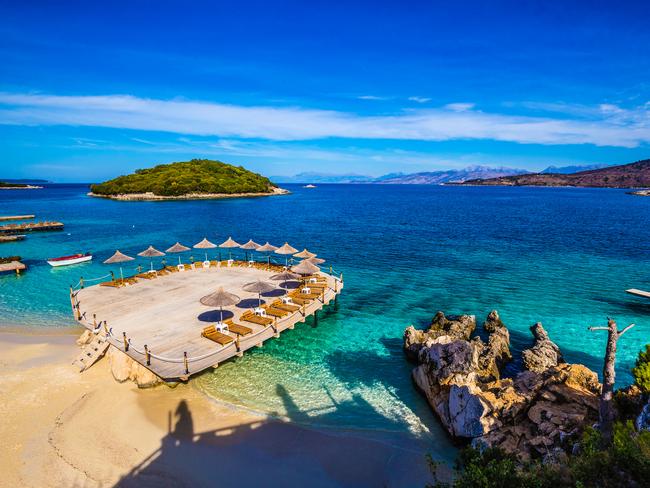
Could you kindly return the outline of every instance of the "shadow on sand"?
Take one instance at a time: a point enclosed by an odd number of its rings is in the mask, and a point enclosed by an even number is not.
[[[369,487],[382,486],[401,487],[422,486],[431,481],[425,458],[429,445],[421,443],[396,445],[386,436],[379,433],[372,437],[341,431],[328,432],[301,427],[295,423],[306,421],[317,424],[327,416],[336,415],[335,409],[328,408],[322,411],[302,411],[283,385],[277,384],[276,391],[283,403],[285,414],[292,422],[266,419],[204,432],[196,432],[190,406],[186,400],[180,401],[175,410],[168,414],[168,431],[161,441],[160,447],[116,483],[116,487],[169,486],[270,487]],[[345,408],[362,408],[370,415],[382,415],[358,395],[354,395]]]

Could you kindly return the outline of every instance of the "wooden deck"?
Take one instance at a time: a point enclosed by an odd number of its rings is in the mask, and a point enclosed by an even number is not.
[[[201,336],[202,329],[218,320],[218,312],[199,303],[200,298],[217,290],[221,285],[227,291],[238,295],[242,300],[257,299],[257,294],[242,291],[243,284],[259,279],[280,285],[268,279],[276,271],[240,266],[227,267],[223,266],[177,272],[149,280],[141,279],[135,284],[117,288],[94,285],[71,293],[71,302],[76,318],[81,314],[80,324],[92,330],[95,323],[101,324],[103,334],[105,320],[110,333],[108,339],[110,343],[167,381],[185,380],[191,375],[212,367],[255,346],[261,346],[268,338],[278,337],[281,332],[304,320],[335,298],[344,286],[340,278],[325,274],[327,284],[322,297],[313,300],[300,310],[278,319],[270,326],[263,326],[243,321],[239,318],[246,309],[235,306],[223,308],[233,313],[235,322],[253,329],[253,333],[223,346]],[[201,320],[200,315],[211,311],[212,321]],[[145,344],[150,352],[150,364],[146,365]],[[124,333],[130,342],[127,352],[124,346]],[[269,304],[279,297],[262,297]],[[187,369],[183,358],[186,352],[188,358]],[[77,302],[79,311],[74,311]]]
[[[630,289],[626,290],[626,293],[645,298],[650,298],[650,292],[645,291],[637,289]]]
[[[44,231],[63,230],[64,224],[60,222],[47,221],[43,222],[11,224],[0,225],[0,234],[12,234],[35,231]]]
[[[21,271],[26,269],[26,265],[19,261],[11,261],[6,263],[0,263],[0,273],[10,272],[13,271],[17,274],[20,274]]]
[[[0,216],[0,221],[24,220],[34,219],[36,215],[30,214],[29,215],[25,215],[5,216]]]

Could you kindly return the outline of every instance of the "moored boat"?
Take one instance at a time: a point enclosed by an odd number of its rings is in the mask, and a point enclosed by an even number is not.
[[[92,254],[88,253],[83,254],[77,254],[48,259],[47,261],[51,266],[56,267],[69,265],[81,263],[93,260],[92,259]]]

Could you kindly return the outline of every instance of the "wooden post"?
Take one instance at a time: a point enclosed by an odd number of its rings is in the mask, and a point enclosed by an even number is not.
[[[129,348],[129,346],[128,341],[126,336],[126,332],[123,332],[123,340],[124,348],[125,352],[127,352]]]
[[[109,331],[106,320],[103,321],[104,329],[105,333],[108,338],[109,335]]]
[[[335,293],[338,293],[338,282],[335,278],[334,280],[334,289]]]
[[[82,319],[82,315],[81,315],[79,302],[78,301],[75,303],[75,307],[77,312],[77,320],[79,320],[80,321]]]
[[[149,366],[151,362],[150,359],[151,359],[150,352],[147,345],[145,343],[144,347],[146,359],[146,363],[148,367]]]
[[[330,265],[329,268],[329,274],[332,275],[333,271],[332,265]]]
[[[96,329],[97,329],[97,326],[96,315],[97,314],[93,313],[93,328]]]
[[[626,332],[636,324],[630,324],[622,330],[619,330],[616,323],[613,319],[609,318],[607,327],[589,327],[588,329],[592,331],[597,330],[608,330],[608,337],[603,369],[603,381],[599,406],[599,427],[603,437],[603,441],[606,446],[611,443],[613,435],[613,425],[616,415],[615,407],[613,399],[613,393],[615,381],[615,366],[618,340]]]
[[[84,282],[83,277],[80,277],[80,286],[83,290],[84,286]]]
[[[341,272],[340,277],[341,283],[343,283],[343,272]]]
[[[183,360],[184,360],[185,373],[188,374],[189,374],[189,368],[188,363],[187,352],[184,352],[184,356]]]

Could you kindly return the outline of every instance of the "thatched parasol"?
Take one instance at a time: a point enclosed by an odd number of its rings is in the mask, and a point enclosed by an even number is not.
[[[269,253],[270,253],[278,249],[278,247],[272,245],[267,241],[264,245],[260,246],[257,250],[258,252]],[[270,254],[268,254],[267,257],[268,266],[270,267]]]
[[[239,247],[247,251],[250,250],[257,250],[260,248],[260,244],[255,243],[252,239]],[[248,262],[248,252],[246,252],[246,259]]]
[[[298,252],[298,250],[289,245],[286,241],[285,244],[279,248],[274,251],[275,253],[283,255],[289,255]],[[288,256],[286,259],[286,264],[288,267]]]
[[[185,252],[190,250],[190,248],[183,245],[178,242],[166,250],[167,253],[178,253]],[[179,254],[179,264],[181,264],[181,258]]]
[[[147,249],[139,253],[138,252],[138,256],[145,257],[149,257],[150,259],[150,268],[153,272],[153,265],[152,258],[154,257],[158,257],[163,256],[166,254],[156,249],[152,246],[150,245]]]
[[[113,264],[125,262],[134,260],[135,258],[126,255],[122,253],[117,249],[116,251],[111,257],[104,261],[104,264]],[[120,276],[123,281],[123,273],[121,265],[120,267]]]
[[[220,322],[224,321],[223,320],[223,306],[230,306],[239,303],[240,299],[237,295],[224,291],[223,287],[219,287],[217,291],[211,294],[205,296],[200,299],[200,303],[207,306],[216,307],[220,307]]]
[[[312,257],[305,260],[315,265],[319,265],[324,263],[325,261],[324,259],[316,257]]]
[[[299,275],[291,272],[289,271],[283,271],[283,272],[276,274],[273,275],[269,278],[276,281],[282,281],[286,288],[286,282],[289,280],[294,280],[299,278]]]
[[[236,248],[241,247],[241,245],[235,241],[230,236],[227,240],[220,244],[219,245],[220,248]],[[229,252],[229,259],[232,259],[232,252]]]
[[[306,275],[310,275],[320,271],[320,268],[312,263],[306,260],[302,260],[298,264],[291,267],[291,271],[298,274],[305,276]]]
[[[205,238],[203,240],[193,246],[193,248],[202,249],[210,249],[215,248],[218,246]],[[205,260],[208,261],[207,252],[206,250],[205,255]]]
[[[314,253],[309,252],[306,248],[300,252],[292,255],[295,257],[303,259],[313,258],[318,256]]]
[[[259,280],[252,282],[246,284],[242,287],[245,291],[258,293],[258,306],[261,306],[261,293],[269,292],[275,289],[275,287],[269,283]]]

